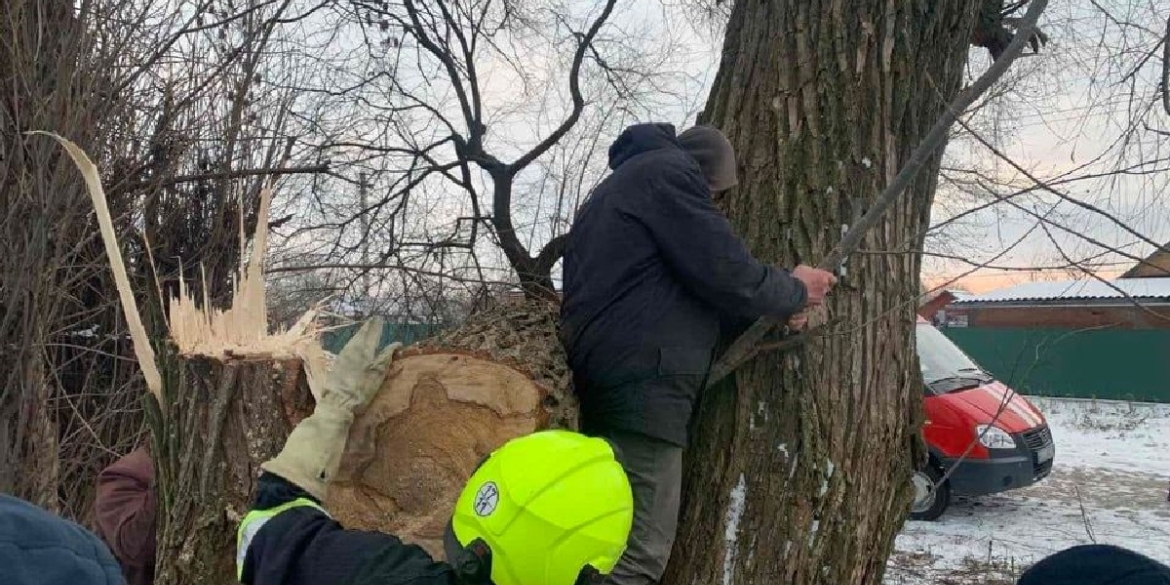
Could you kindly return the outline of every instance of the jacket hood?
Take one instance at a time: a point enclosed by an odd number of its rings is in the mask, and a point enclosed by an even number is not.
[[[1154,560],[1133,551],[1109,545],[1083,545],[1068,549],[1050,556],[1037,563],[1021,576],[1018,585],[1170,585],[1170,568]]]
[[[77,524],[58,517],[29,503],[10,496],[0,495],[0,561],[5,583],[24,585],[45,585],[67,583],[74,585],[124,585],[125,581],[111,553],[97,537]]]
[[[627,128],[609,148],[609,168],[615,170],[626,161],[640,154],[651,151],[671,148],[680,149],[676,136],[675,128],[670,124],[655,123],[633,125]]]

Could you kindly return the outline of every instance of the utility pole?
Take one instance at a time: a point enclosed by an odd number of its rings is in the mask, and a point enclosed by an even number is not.
[[[368,191],[367,176],[364,172],[359,177],[359,200],[360,208],[359,213],[361,228],[361,243],[360,241],[362,272],[362,288],[367,304],[371,304],[372,293],[371,288],[369,261],[369,248],[371,223],[368,211]],[[363,313],[369,313],[367,306]]]

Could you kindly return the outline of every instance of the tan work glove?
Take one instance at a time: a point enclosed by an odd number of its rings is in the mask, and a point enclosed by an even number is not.
[[[299,423],[293,430],[280,454],[261,465],[262,469],[280,476],[301,488],[322,502],[326,497],[328,484],[337,473],[355,410],[366,405],[380,389],[394,353],[402,344],[394,343],[377,353],[377,347],[384,328],[382,319],[374,318],[367,321],[341,351],[329,373],[316,372],[310,365],[307,372],[310,389],[316,400],[314,413]]]

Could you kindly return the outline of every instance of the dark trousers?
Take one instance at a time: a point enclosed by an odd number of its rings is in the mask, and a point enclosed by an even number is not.
[[[617,448],[617,457],[626,472],[631,484],[635,504],[633,525],[627,549],[607,581],[614,585],[644,585],[657,583],[664,573],[676,535],[681,492],[683,447],[637,433],[618,431],[602,431],[595,434],[608,440]]]

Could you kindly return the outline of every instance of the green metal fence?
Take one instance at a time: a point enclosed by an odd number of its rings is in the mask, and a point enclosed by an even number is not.
[[[1170,403],[1170,330],[1085,330],[946,328],[943,332],[978,363],[1002,381],[1021,393],[1050,396],[1146,401]]]
[[[414,323],[387,323],[384,328],[382,337],[380,341],[379,349],[395,342],[399,342],[408,345],[418,342],[439,332],[444,326],[436,324]],[[356,333],[361,324],[355,324],[345,327],[326,331],[322,336],[322,344],[325,349],[333,353],[339,352],[344,346]]]
[[[1170,330],[1100,330],[943,328],[942,332],[982,366],[1002,381],[1022,393],[1032,395],[1145,401],[1170,403]],[[387,323],[381,341],[382,347],[394,342],[415,343],[442,331],[443,325],[415,323]],[[325,348],[336,354],[357,331],[357,324],[325,332],[322,342]]]

